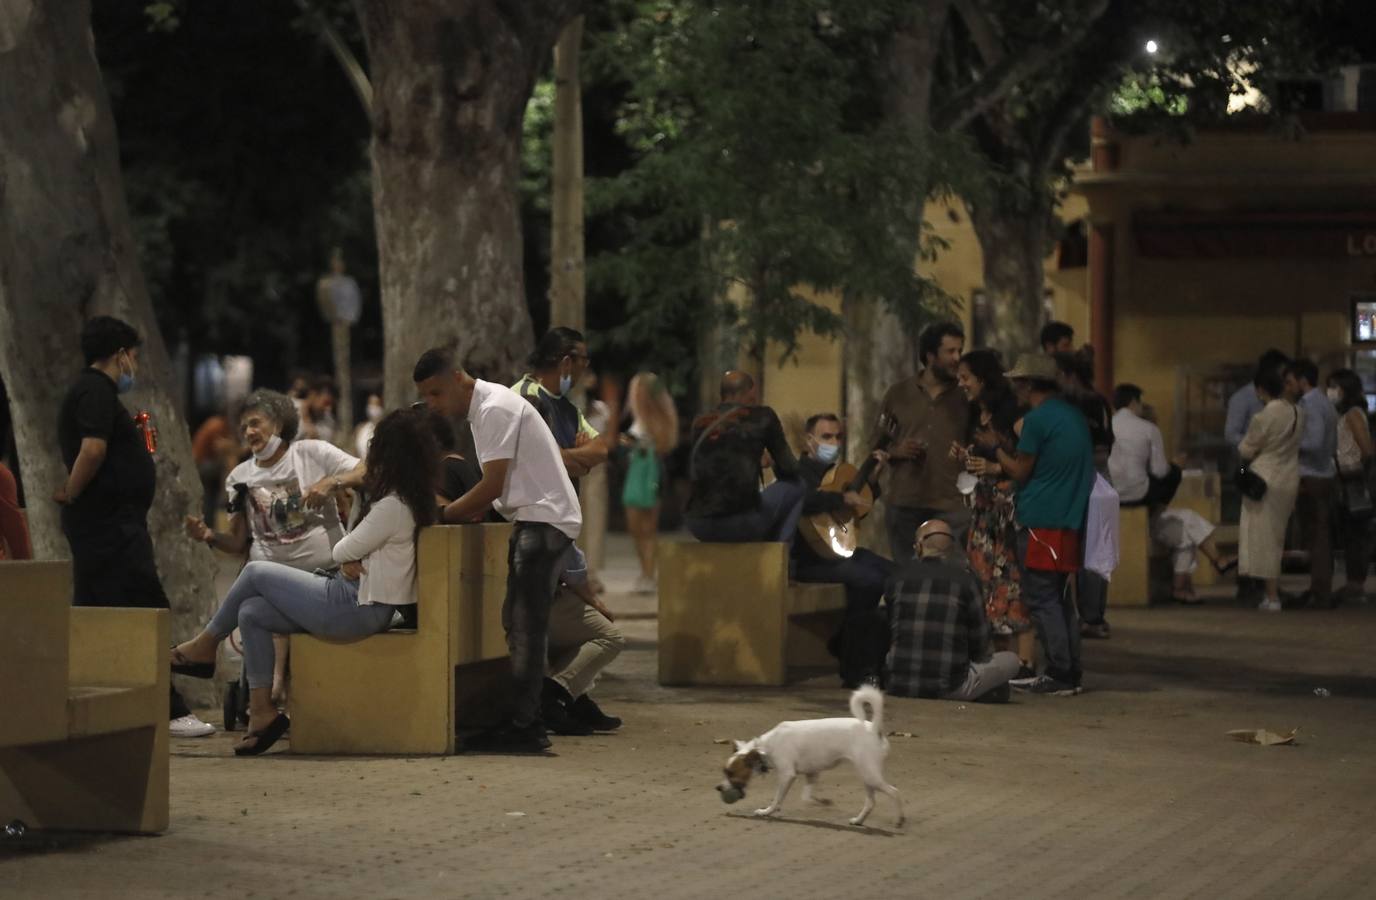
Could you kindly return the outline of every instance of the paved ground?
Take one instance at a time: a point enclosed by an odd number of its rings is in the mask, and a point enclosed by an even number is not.
[[[629,720],[619,735],[559,740],[547,758],[456,757],[435,759],[232,758],[228,736],[174,743],[172,829],[161,838],[72,840],[52,849],[0,852],[0,897],[693,897],[706,895],[996,897],[1376,897],[1376,829],[1372,829],[1376,747],[1376,607],[1274,615],[1218,604],[1201,609],[1165,608],[1113,612],[1114,638],[1086,645],[1087,693],[1077,698],[1022,698],[1005,707],[890,699],[886,727],[915,736],[894,738],[887,771],[907,802],[909,824],[898,832],[882,798],[867,830],[845,825],[862,800],[858,781],[846,767],[829,774],[820,793],[835,805],[803,808],[795,794],[780,821],[758,821],[745,816],[772,784],[727,808],[712,789],[727,751],[713,739],[752,737],[782,719],[845,714],[845,695],[825,676],[785,690],[664,689],[655,684],[655,621],[643,617],[626,622],[631,645],[599,690],[604,706]],[[1299,746],[1262,748],[1230,741],[1226,730],[1300,727]],[[614,606],[643,613],[653,604],[618,594]],[[626,573],[613,571],[607,580],[620,588]]]

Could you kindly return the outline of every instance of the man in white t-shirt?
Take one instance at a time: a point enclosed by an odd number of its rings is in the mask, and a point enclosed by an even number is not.
[[[553,435],[534,407],[506,386],[472,378],[457,363],[451,350],[436,348],[421,355],[412,376],[423,399],[432,410],[454,418],[468,419],[483,474],[479,483],[444,509],[444,521],[451,523],[476,521],[490,506],[516,526],[511,541],[507,596],[502,613],[517,691],[512,722],[465,741],[465,750],[505,752],[541,752],[550,746],[541,717],[541,695],[548,650],[548,622],[559,573],[582,524],[581,508]]]

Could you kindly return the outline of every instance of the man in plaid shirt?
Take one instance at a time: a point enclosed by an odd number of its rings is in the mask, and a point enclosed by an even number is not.
[[[915,546],[917,557],[894,581],[890,594],[892,637],[888,660],[889,678],[887,690],[894,695],[969,701],[1007,700],[1009,693],[1008,681],[1017,674],[1021,663],[1015,653],[1004,651],[991,654],[988,624],[984,613],[981,588],[975,578],[966,570],[951,563],[948,558],[956,544],[949,524],[935,518],[919,527]]]

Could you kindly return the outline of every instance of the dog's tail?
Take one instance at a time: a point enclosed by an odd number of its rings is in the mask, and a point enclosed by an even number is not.
[[[863,685],[852,693],[850,700],[850,709],[854,717],[861,721],[872,721],[874,733],[882,739],[884,735],[883,728],[883,695],[881,691],[872,685]],[[869,705],[871,712],[871,717],[867,719],[864,706]]]

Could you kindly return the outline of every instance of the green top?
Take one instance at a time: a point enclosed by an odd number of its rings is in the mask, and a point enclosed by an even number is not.
[[[1025,527],[1081,530],[1085,524],[1087,506],[1095,479],[1092,442],[1084,416],[1078,409],[1056,396],[1052,396],[1025,416],[1017,451],[1037,457],[1031,478],[1019,488],[1016,498],[1017,520]]]

